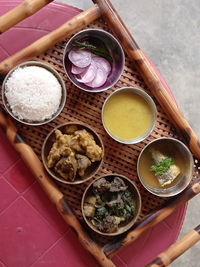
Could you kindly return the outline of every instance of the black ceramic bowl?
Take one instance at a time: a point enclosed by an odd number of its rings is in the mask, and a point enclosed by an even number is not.
[[[103,30],[99,29],[87,29],[82,31],[81,31],[73,36],[68,42],[65,47],[64,54],[63,63],[65,71],[68,77],[71,81],[73,83],[79,88],[88,92],[99,92],[104,91],[112,87],[119,79],[122,73],[124,66],[125,62],[125,58],[123,50],[121,46],[115,37],[111,34]],[[101,86],[97,88],[92,88],[82,83],[78,82],[75,76],[71,71],[72,64],[68,57],[69,52],[74,48],[73,43],[76,41],[80,42],[87,41],[92,44],[93,42],[97,43],[101,43],[105,47],[109,54],[112,58],[112,62],[110,62],[112,68],[110,73],[107,78],[106,82]]]

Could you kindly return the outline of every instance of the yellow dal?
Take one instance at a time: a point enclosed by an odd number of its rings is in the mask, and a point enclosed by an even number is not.
[[[114,136],[120,139],[128,140],[139,137],[145,134],[145,132],[149,129],[152,122],[152,112],[150,107],[148,103],[140,96],[132,92],[122,91],[121,92],[114,94],[107,102],[104,108],[103,117],[104,122],[105,126],[110,133]]]

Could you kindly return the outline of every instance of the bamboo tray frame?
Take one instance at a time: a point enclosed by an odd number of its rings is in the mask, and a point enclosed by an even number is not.
[[[84,11],[52,32],[41,38],[29,46],[0,63],[0,75],[1,79],[15,65],[27,60],[32,59],[48,63],[56,69],[62,76],[68,89],[68,94],[65,109],[57,119],[41,127],[33,127],[14,123],[4,111],[0,111],[0,125],[4,130],[8,139],[30,169],[50,199],[56,206],[59,212],[67,223],[75,230],[82,245],[94,256],[101,266],[109,267],[115,266],[111,260],[112,256],[123,247],[137,239],[143,232],[164,219],[178,207],[196,195],[200,192],[200,176],[199,172],[200,164],[200,143],[195,133],[180,112],[172,97],[167,90],[167,86],[161,79],[153,66],[132,37],[119,16],[109,1],[94,0],[95,4],[88,10]],[[88,183],[78,186],[65,186],[52,180],[45,171],[40,160],[40,149],[46,134],[55,126],[66,121],[83,121],[93,127],[102,137],[106,148],[105,161],[102,168],[94,178],[107,173],[116,172],[123,174],[135,181],[142,195],[143,205],[141,215],[136,225],[126,233],[114,238],[105,239],[92,234],[94,239],[90,238],[91,231],[83,224],[79,204],[81,195]],[[121,43],[127,55],[125,69],[118,83],[111,90],[98,94],[92,94],[81,91],[71,84],[64,73],[62,62],[63,49],[66,42],[66,38],[85,27],[99,27],[109,31],[111,29]],[[139,152],[150,141],[161,136],[172,136],[185,141],[195,157],[195,169],[192,183],[185,191],[170,200],[162,199],[147,193],[138,180],[136,173],[136,163]],[[100,111],[101,106],[107,96],[115,89],[124,86],[133,86],[145,90],[154,97],[158,111],[158,117],[155,129],[151,136],[139,144],[129,146],[116,143],[107,136],[101,124]],[[26,1],[0,18],[0,32],[2,33],[26,17],[31,15],[51,1],[46,0]],[[179,242],[179,246],[175,245],[171,252],[170,248],[148,266],[165,266],[199,240],[199,226],[188,235],[193,241],[189,242],[187,238]],[[26,13],[26,7],[33,12]],[[180,250],[180,243],[185,248]],[[26,139],[25,143],[21,135]]]

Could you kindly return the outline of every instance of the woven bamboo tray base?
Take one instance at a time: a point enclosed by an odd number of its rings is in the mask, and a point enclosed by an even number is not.
[[[132,86],[143,90],[150,94],[150,92],[132,62],[126,56],[126,64],[124,70],[120,79],[114,87],[104,92],[98,93],[87,93],[75,87],[68,79],[64,71],[62,62],[63,58],[63,52],[67,39],[57,43],[51,50],[50,48],[47,52],[34,59],[36,60],[47,63],[56,69],[65,81],[67,90],[67,99],[65,107],[59,117],[46,125],[34,127],[16,123],[20,133],[29,145],[30,145],[41,160],[41,148],[46,135],[56,126],[68,122],[83,122],[94,128],[97,133],[101,136],[105,147],[105,153],[104,162],[100,171],[95,175],[94,179],[100,176],[111,173],[116,173],[124,175],[135,182],[142,196],[142,208],[138,223],[148,215],[154,211],[159,209],[167,204],[168,198],[160,198],[153,195],[143,188],[137,176],[136,169],[138,155],[145,145],[156,138],[165,137],[170,137],[179,138],[175,130],[164,112],[158,102],[154,99],[158,111],[157,122],[153,133],[144,141],[134,145],[125,145],[118,143],[110,138],[103,128],[101,118],[101,111],[103,103],[110,93],[118,88],[126,86]],[[79,185],[66,185],[56,182],[62,192],[78,218],[83,221],[81,213],[81,201],[82,195],[86,187],[91,181]],[[92,233],[92,237],[95,242],[102,246],[106,244],[114,238],[103,237],[95,233],[88,229],[89,232]],[[90,28],[101,28],[107,31],[111,32],[103,20],[99,19],[87,27]],[[195,168],[193,180],[196,179],[199,173],[199,162],[195,159]]]

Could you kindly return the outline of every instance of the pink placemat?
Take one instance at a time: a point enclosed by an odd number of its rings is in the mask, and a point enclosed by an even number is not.
[[[0,132],[0,267],[26,267],[30,266],[39,267],[62,267],[66,266],[81,267],[93,267],[98,266],[91,255],[83,249],[72,230],[65,223],[43,192],[40,187],[15,151],[9,144],[1,129]],[[45,34],[54,29],[72,17],[80,12],[80,10],[66,5],[53,2],[38,12],[33,16],[20,23],[2,35],[0,35],[0,61],[31,43]],[[113,258],[114,263],[119,267],[127,266],[132,267],[143,267],[159,253],[165,249],[176,240],[183,222],[186,207],[182,206],[164,221],[146,232],[135,242],[124,249]],[[4,1],[0,0],[0,16],[6,12],[22,1]]]

